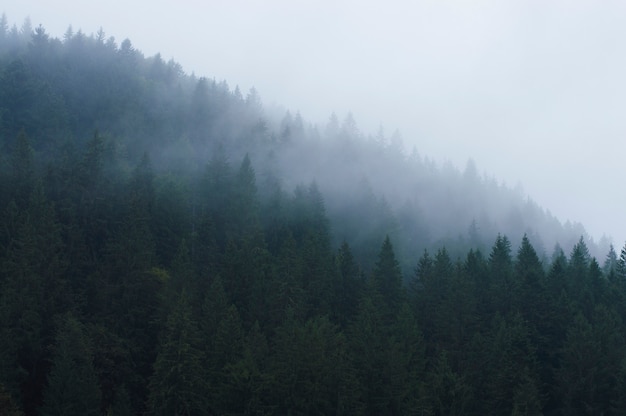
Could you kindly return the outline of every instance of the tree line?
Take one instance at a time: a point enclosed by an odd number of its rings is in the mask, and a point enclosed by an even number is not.
[[[451,168],[438,169],[424,158],[402,154],[398,138],[364,138],[349,117],[341,125],[334,116],[323,133],[289,112],[278,123],[267,116],[254,89],[246,97],[221,82],[185,75],[176,63],[145,57],[126,40],[119,45],[102,31],[90,36],[69,29],[62,40],[50,38],[42,27],[8,28],[5,16],[0,21],[0,371],[0,415],[369,414],[374,415],[585,414],[624,414],[626,407],[626,363],[624,349],[626,302],[626,246],[618,255],[612,247],[601,265],[590,252],[593,245],[578,226],[566,227],[512,191],[479,177],[471,163],[463,174]],[[466,222],[485,199],[509,207]],[[539,230],[549,229],[562,239],[549,256]],[[500,231],[498,215],[512,225]],[[511,241],[505,231],[524,232]],[[433,206],[448,214],[434,217]],[[362,179],[365,167],[374,174]]]
[[[390,237],[382,241],[371,270],[361,268],[347,241],[333,249],[324,200],[315,183],[286,192],[277,186],[272,196],[260,197],[251,160],[247,156],[235,167],[218,154],[208,162],[195,182],[168,174],[155,174],[147,155],[131,170],[106,168],[106,141],[96,134],[84,153],[38,174],[33,165],[32,150],[25,134],[18,135],[9,169],[3,170],[0,295],[0,359],[3,411],[29,415],[226,414],[622,414],[625,409],[626,356],[623,350],[626,308],[626,246],[618,256],[613,249],[602,266],[591,256],[582,237],[568,256],[557,247],[549,263],[542,262],[526,236],[515,252],[506,236],[498,236],[488,254],[474,249],[454,260],[445,248],[415,254],[414,273],[404,277]]]

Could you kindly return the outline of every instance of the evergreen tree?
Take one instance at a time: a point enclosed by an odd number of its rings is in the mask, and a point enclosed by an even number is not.
[[[28,138],[23,128],[18,135],[13,152],[12,163],[12,176],[11,180],[12,184],[12,196],[16,203],[19,209],[24,210],[28,204],[28,200],[35,186],[36,178],[33,151]]]
[[[160,344],[157,357],[154,363],[154,370],[149,383],[148,414],[153,415],[167,415],[182,416],[198,414],[208,414],[210,410],[207,392],[207,380],[203,377],[202,364],[202,353],[199,347],[200,339],[196,325],[192,317],[192,313],[186,293],[184,291],[178,298],[174,307],[168,318]]]
[[[414,271],[414,276],[410,283],[409,289],[412,296],[417,296],[420,290],[425,288],[434,279],[433,274],[433,260],[429,254],[428,250],[424,250],[424,252],[418,261]]]
[[[214,237],[219,249],[223,250],[230,236],[229,233],[235,220],[230,203],[232,199],[233,185],[233,174],[226,154],[223,148],[219,147],[212,157],[207,166],[202,192],[204,199],[204,203],[202,215],[206,215],[214,227],[215,232]]]
[[[392,328],[388,351],[388,361],[389,381],[392,392],[392,397],[390,405],[390,413],[400,415],[419,415],[428,414],[429,410],[426,391],[427,390],[425,344],[413,313],[408,304],[403,303]]]
[[[235,239],[240,239],[245,237],[254,239],[257,245],[263,245],[259,219],[259,204],[257,192],[255,171],[252,167],[248,154],[246,154],[234,179],[233,200],[233,205],[232,209],[235,220],[231,237]]]
[[[626,243],[622,249],[621,248],[619,259],[617,260],[616,273],[618,278],[622,281],[626,281]]]
[[[381,315],[381,311],[377,309],[370,296],[363,296],[359,305],[358,313],[348,332],[349,336],[352,366],[355,370],[358,382],[359,405],[364,408],[359,408],[359,413],[372,414],[385,414],[389,398],[388,387],[388,381],[385,377],[387,340],[385,328]]]
[[[545,279],[543,267],[536,252],[525,235],[518,251],[514,267],[517,292],[514,300],[517,310],[532,326],[537,328],[541,327],[547,314],[547,304],[544,287],[545,283]]]
[[[335,258],[336,266],[338,270],[337,278],[335,282],[335,294],[336,304],[334,308],[334,316],[336,316],[336,320],[344,329],[351,320],[352,320],[356,313],[358,305],[358,300],[364,285],[360,270],[353,256],[348,243],[344,241],[340,247]]]
[[[297,249],[297,244],[290,232],[287,233],[276,257],[276,263],[271,278],[271,288],[268,294],[268,304],[267,321],[272,326],[276,326],[285,319],[285,314],[288,310],[298,318],[302,318],[305,314],[306,310],[305,299],[305,291],[303,287],[304,275],[304,262]]]
[[[498,235],[489,257],[489,268],[490,280],[493,286],[493,295],[495,310],[505,314],[509,312],[513,299],[513,294],[517,292],[516,283],[513,279],[512,273],[513,271],[513,264],[511,256],[511,244],[507,237]]]
[[[209,382],[209,397],[212,404],[213,411],[221,414],[230,413],[235,413],[234,409],[241,408],[243,404],[238,395],[239,391],[235,386],[234,374],[232,374],[232,368],[243,359],[244,334],[240,317],[235,305],[230,305],[219,323],[216,331],[211,338],[209,348],[206,353],[207,366],[206,378]]]
[[[385,311],[385,315],[389,317],[395,317],[404,298],[404,290],[402,284],[402,273],[398,261],[396,260],[392,245],[388,236],[387,236],[382,244],[372,276],[372,285],[377,294],[381,296],[383,303],[381,306]]]
[[[618,263],[618,258],[614,248],[613,244],[610,244],[609,248],[609,252],[607,254],[605,261],[603,265],[602,270],[605,276],[611,281],[615,280],[615,276]]]
[[[47,416],[79,416],[92,415],[96,416],[101,414],[101,395],[93,363],[93,354],[90,341],[82,324],[71,315],[67,315],[62,318],[58,328],[52,361],[52,368],[48,377],[48,382],[44,392],[44,400],[40,415]]]
[[[353,414],[356,408],[350,368],[346,367],[348,360],[348,353],[346,339],[326,317],[313,318],[303,324],[290,317],[277,331],[274,349],[275,353],[271,370],[276,384],[272,390],[277,404],[277,413],[288,414]]]
[[[536,370],[537,366],[535,346],[532,342],[528,326],[519,313],[507,319],[497,315],[494,319],[491,337],[490,363],[487,369],[489,376],[487,387],[487,398],[488,404],[487,409],[495,414],[510,414],[514,411],[515,406],[522,407],[541,408],[539,395],[532,397],[527,396],[531,392],[534,385],[535,390],[539,384]],[[517,394],[518,403],[514,403]]]
[[[428,391],[430,406],[434,415],[461,415],[466,414],[466,409],[469,405],[470,401],[469,389],[460,375],[451,368],[447,358],[447,353],[444,349],[436,358],[435,367],[431,370]]]
[[[580,312],[575,317],[568,330],[566,343],[562,351],[563,359],[561,367],[558,373],[559,390],[562,398],[563,412],[567,414],[590,414],[595,410],[595,401],[594,394],[596,390],[593,386],[597,369],[597,363],[600,340],[594,339],[590,323]]]
[[[45,379],[43,372],[48,357],[44,347],[53,340],[52,317],[67,307],[71,297],[64,284],[63,274],[64,270],[63,247],[52,205],[46,200],[41,184],[37,183],[22,214],[2,263],[0,283],[0,334],[5,341],[0,344],[0,367],[3,371],[2,379],[10,389],[16,389],[19,385],[21,392],[21,399],[25,404],[24,410],[30,414],[32,408],[41,404],[41,389]]]

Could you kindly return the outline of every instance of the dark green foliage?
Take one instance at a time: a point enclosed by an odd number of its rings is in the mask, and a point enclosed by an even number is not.
[[[43,404],[40,414],[44,416],[71,416],[100,415],[101,394],[93,364],[93,350],[85,330],[80,322],[70,314],[61,319],[57,332],[52,359],[52,365],[43,396]]]
[[[447,353],[444,349],[436,358],[435,366],[430,373],[430,379],[428,385],[428,396],[433,415],[464,415],[470,403],[471,399],[469,388],[464,382],[461,376],[452,369],[448,360]]]
[[[535,347],[530,338],[530,332],[527,324],[520,315],[516,314],[507,319],[500,316],[495,316],[490,336],[489,349],[488,354],[489,358],[487,371],[491,376],[487,382],[486,393],[487,409],[491,409],[494,414],[511,414],[518,406],[518,412],[523,408],[532,408],[536,411],[542,407],[537,388],[539,384],[536,373],[536,354]],[[535,396],[529,396],[534,390]]]
[[[315,318],[303,323],[299,322],[292,317],[288,317],[284,324],[277,331],[274,348],[273,361],[271,369],[273,376],[272,398],[276,407],[276,413],[285,414],[352,414],[356,407],[353,385],[352,371],[349,367],[347,342],[344,335],[327,318],[321,317]]]
[[[494,306],[495,310],[506,312],[510,310],[513,300],[514,293],[517,292],[517,282],[513,278],[513,263],[511,255],[511,244],[507,237],[498,235],[489,257],[489,270],[490,282],[495,292]]]
[[[379,306],[388,311],[390,317],[394,316],[398,311],[398,307],[404,299],[403,279],[399,264],[395,256],[391,242],[387,236],[384,241],[378,256],[378,260],[375,265],[371,279],[373,289],[382,299],[383,304]]]
[[[496,184],[479,178],[471,162],[463,175],[450,166],[440,169],[417,155],[404,157],[395,138],[389,147],[382,132],[375,140],[363,137],[350,116],[342,123],[334,116],[324,134],[290,113],[280,122],[266,114],[255,89],[244,99],[240,91],[209,79],[185,75],[176,62],[144,57],[127,39],[119,45],[102,31],[90,36],[69,29],[63,41],[49,37],[41,27],[9,32],[3,17],[0,28],[0,414],[33,416],[58,414],[103,415],[253,415],[288,414],[453,415],[625,414],[626,410],[626,249],[610,251],[602,268],[596,260],[597,248],[580,232],[573,237],[555,220]],[[549,260],[536,224],[561,237],[570,258],[558,246]],[[484,243],[498,235],[489,253]],[[503,213],[492,206],[512,206]],[[507,239],[525,234],[521,241]]]
[[[12,197],[16,202],[20,209],[24,209],[27,203],[29,197],[35,185],[35,176],[33,154],[33,150],[31,146],[24,130],[20,130],[12,155],[12,176],[11,180],[13,192]]]
[[[334,298],[336,303],[334,307],[334,314],[337,320],[344,328],[356,313],[358,304],[358,300],[364,287],[365,280],[363,278],[360,270],[353,256],[348,244],[344,242],[339,249],[335,259],[338,274],[334,284],[335,293]]]
[[[12,397],[11,397],[10,393],[5,390],[3,385],[0,384],[0,414],[7,416],[23,416],[23,412],[19,408]]]
[[[200,338],[186,294],[184,292],[179,295],[175,306],[167,319],[154,366],[154,371],[150,379],[147,414],[154,415],[180,415],[205,414],[209,413],[208,390],[207,382],[202,371],[202,352],[200,348]]]

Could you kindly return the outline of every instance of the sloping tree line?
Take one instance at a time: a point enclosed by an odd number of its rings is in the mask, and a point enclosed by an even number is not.
[[[289,193],[277,187],[270,198],[259,198],[254,170],[248,156],[235,168],[218,154],[194,178],[155,173],[147,155],[132,169],[105,167],[107,141],[96,134],[81,157],[37,173],[27,135],[19,134],[11,156],[12,164],[0,178],[4,187],[0,269],[0,363],[2,412],[27,415],[144,414],[164,415],[213,414],[622,414],[626,409],[624,334],[626,311],[626,246],[618,256],[612,249],[601,267],[580,238],[569,256],[557,249],[548,263],[543,263],[526,236],[515,253],[507,236],[498,236],[488,254],[472,249],[462,258],[453,259],[445,248],[415,255],[415,273],[404,277],[389,237],[383,241],[370,271],[360,268],[347,241],[335,250],[331,244],[332,229],[320,191],[314,183]],[[63,174],[71,166],[75,174]]]
[[[374,136],[362,134],[350,113],[341,121],[333,113],[325,126],[314,125],[287,111],[281,120],[274,116],[274,109],[265,110],[257,91],[253,89],[244,97],[238,88],[231,89],[226,82],[185,74],[180,65],[159,55],[147,58],[126,39],[119,43],[102,30],[89,35],[69,27],[62,39],[51,37],[42,26],[34,28],[27,19],[21,28],[10,27],[5,16],[0,19],[0,149],[6,165],[16,137],[24,130],[33,149],[38,170],[82,157],[95,131],[107,140],[92,149],[91,158],[98,152],[119,162],[118,167],[127,172],[137,165],[145,153],[150,157],[156,173],[170,172],[176,175],[193,175],[219,152],[227,162],[239,162],[247,153],[254,162],[259,177],[258,186],[261,199],[271,195],[277,182],[286,191],[314,181],[323,192],[329,220],[333,223],[331,245],[338,247],[344,239],[348,242],[361,265],[372,268],[380,242],[388,235],[398,242],[397,255],[404,273],[411,273],[414,251],[432,250],[445,245],[453,257],[463,256],[471,247],[487,251],[495,234],[507,234],[516,245],[526,233],[543,259],[557,241],[568,253],[582,234],[594,256],[602,256],[609,248],[607,242],[594,243],[579,224],[562,223],[521,193],[480,174],[471,160],[463,172],[448,164],[439,166],[414,149],[411,153],[404,150],[401,135],[397,132],[388,137],[383,128]],[[78,174],[77,166],[66,165],[64,175]],[[85,159],[84,170],[93,169]],[[110,165],[101,160],[106,171]]]
[[[463,415],[504,414],[623,414],[626,410],[626,365],[624,347],[626,308],[626,247],[618,254],[612,248],[602,265],[591,255],[585,239],[576,240],[566,252],[557,247],[549,259],[539,237],[531,232],[513,243],[506,237],[485,226],[481,234],[473,221],[468,239],[434,238],[421,203],[442,203],[461,214],[470,207],[453,198],[466,186],[478,195],[487,195],[489,186],[471,172],[438,171],[419,159],[407,159],[394,147],[359,139],[354,122],[330,121],[325,142],[298,116],[289,115],[275,127],[266,117],[254,90],[245,98],[222,83],[185,76],[175,63],[142,56],[129,42],[68,30],[63,40],[50,38],[42,28],[9,29],[4,18],[0,22],[0,314],[0,415],[372,414]],[[398,209],[377,192],[385,185],[374,176],[357,187],[332,187],[375,159],[375,173],[391,169],[395,178],[413,177],[424,195]],[[533,207],[524,206],[526,213],[569,239],[572,234]],[[325,155],[335,182],[322,178],[307,156]]]

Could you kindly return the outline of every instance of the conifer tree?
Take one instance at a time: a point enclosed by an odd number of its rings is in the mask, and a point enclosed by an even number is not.
[[[337,278],[335,281],[335,297],[334,315],[343,329],[350,322],[356,313],[358,305],[358,300],[362,290],[364,281],[361,277],[361,273],[349,247],[348,243],[344,241],[340,247],[335,258],[337,270]]]
[[[621,249],[619,258],[617,261],[616,271],[618,279],[622,281],[626,281],[626,243],[622,249]]]
[[[351,361],[358,381],[357,390],[359,407],[357,413],[370,414],[384,414],[389,401],[388,382],[385,376],[387,367],[387,332],[381,314],[381,310],[376,307],[371,297],[366,294],[361,299],[357,315],[348,332],[350,343]]]
[[[10,393],[5,390],[4,386],[0,383],[0,414],[7,416],[22,416],[24,415],[20,408],[18,407]]]
[[[392,245],[388,236],[387,236],[382,244],[372,276],[372,285],[378,295],[382,298],[384,310],[388,320],[395,316],[399,309],[400,305],[404,299],[404,292],[402,278],[402,273],[398,262],[395,256]]]
[[[191,308],[185,291],[177,299],[175,306],[169,315],[159,347],[157,357],[154,363],[154,370],[149,383],[148,414],[155,416],[181,416],[210,413],[210,406],[207,385],[208,380],[204,379],[202,360],[202,353],[199,347],[200,341],[198,330],[192,316]]]
[[[391,414],[406,415],[416,415],[427,414],[429,409],[426,391],[427,387],[425,345],[421,332],[411,309],[407,303],[403,303],[393,326],[389,340],[388,357],[389,384],[392,391],[392,397],[390,405]]]
[[[34,152],[31,146],[30,141],[23,129],[18,134],[12,157],[12,196],[16,203],[19,209],[24,210],[28,204],[28,200],[35,186],[36,178],[34,162]]]
[[[494,319],[491,333],[490,352],[490,366],[487,370],[489,375],[487,387],[487,398],[489,411],[499,414],[512,414],[514,405],[512,398],[517,394],[523,393],[526,395],[531,391],[527,390],[533,385],[538,386],[536,347],[532,342],[529,329],[521,314],[517,313],[508,317],[497,315]],[[535,406],[540,398],[536,397],[520,396],[518,406]],[[532,405],[527,402],[532,401]]]
[[[538,257],[536,252],[530,243],[527,236],[524,235],[521,245],[518,251],[515,263],[515,274],[517,293],[516,291],[514,300],[517,310],[533,325],[541,325],[543,319],[547,313],[544,296],[544,288],[545,280],[543,267]]]
[[[598,354],[600,350],[600,340],[594,338],[592,326],[582,314],[578,313],[570,324],[566,340],[561,353],[563,358],[558,373],[558,388],[564,413],[573,415],[578,414],[596,414],[597,406],[595,395],[596,391],[594,384],[598,367]]]
[[[470,402],[470,390],[462,378],[451,366],[448,359],[447,352],[444,350],[437,355],[434,367],[430,373],[430,378],[428,386],[428,394],[430,407],[433,414],[440,415],[464,415]]]
[[[494,304],[496,311],[507,314],[511,307],[513,294],[516,293],[515,283],[512,276],[513,268],[513,264],[511,256],[511,244],[507,237],[498,235],[489,257],[489,268],[490,280],[492,284]]]
[[[424,290],[428,284],[432,284],[433,276],[433,260],[428,252],[425,248],[423,255],[419,258],[414,271],[414,275],[409,284],[409,293],[413,298],[419,295],[420,290]]]
[[[618,258],[614,248],[613,244],[610,244],[609,248],[609,252],[608,252],[603,265],[602,270],[604,274],[610,281],[614,281],[615,279],[616,270],[618,265]]]
[[[277,329],[272,369],[276,384],[273,390],[278,406],[277,413],[310,414],[336,414],[343,415],[352,414],[355,410],[349,377],[351,373],[346,366],[348,360],[346,339],[326,317],[313,318],[302,324],[290,316],[281,327]]]
[[[93,356],[92,347],[82,324],[71,315],[65,315],[61,320],[57,333],[52,360],[52,368],[48,377],[48,382],[44,392],[44,401],[41,411],[41,416],[97,416],[101,414],[101,395],[93,363]]]

